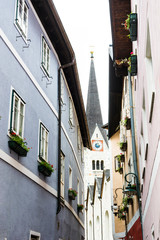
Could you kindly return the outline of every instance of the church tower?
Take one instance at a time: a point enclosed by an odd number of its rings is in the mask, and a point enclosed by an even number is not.
[[[91,52],[90,74],[89,75],[88,93],[87,100],[86,114],[88,123],[92,146],[92,150],[90,150],[86,149],[85,154],[85,180],[87,184],[93,184],[95,177],[102,177],[103,171],[104,169],[109,168],[108,144],[105,130],[101,128],[103,124],[100,104],[98,90],[96,77],[94,63],[94,59],[93,52]]]

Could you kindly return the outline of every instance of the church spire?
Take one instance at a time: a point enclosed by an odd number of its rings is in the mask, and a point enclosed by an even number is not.
[[[93,52],[91,52],[91,57],[90,70],[89,81],[88,90],[87,103],[86,114],[89,128],[90,136],[91,138],[96,126],[97,124],[101,130],[102,122],[102,117],[100,105],[98,90],[97,85],[95,70],[94,63],[94,59]]]

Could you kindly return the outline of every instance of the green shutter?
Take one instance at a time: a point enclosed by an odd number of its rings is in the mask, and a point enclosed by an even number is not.
[[[11,103],[11,107],[10,120],[10,132],[12,132],[12,126],[13,112],[13,108],[14,96],[15,92],[16,91],[12,90],[12,94]]]

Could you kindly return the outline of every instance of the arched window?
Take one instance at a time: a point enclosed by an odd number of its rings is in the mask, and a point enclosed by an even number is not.
[[[95,160],[92,160],[92,170],[95,170]]]
[[[99,164],[99,160],[97,160],[96,165],[96,169],[99,170],[100,168]]]
[[[101,164],[101,170],[105,169],[104,168],[104,161],[102,159]]]

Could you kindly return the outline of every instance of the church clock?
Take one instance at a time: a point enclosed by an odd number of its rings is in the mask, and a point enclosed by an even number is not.
[[[103,140],[92,140],[92,150],[95,151],[103,151]]]

